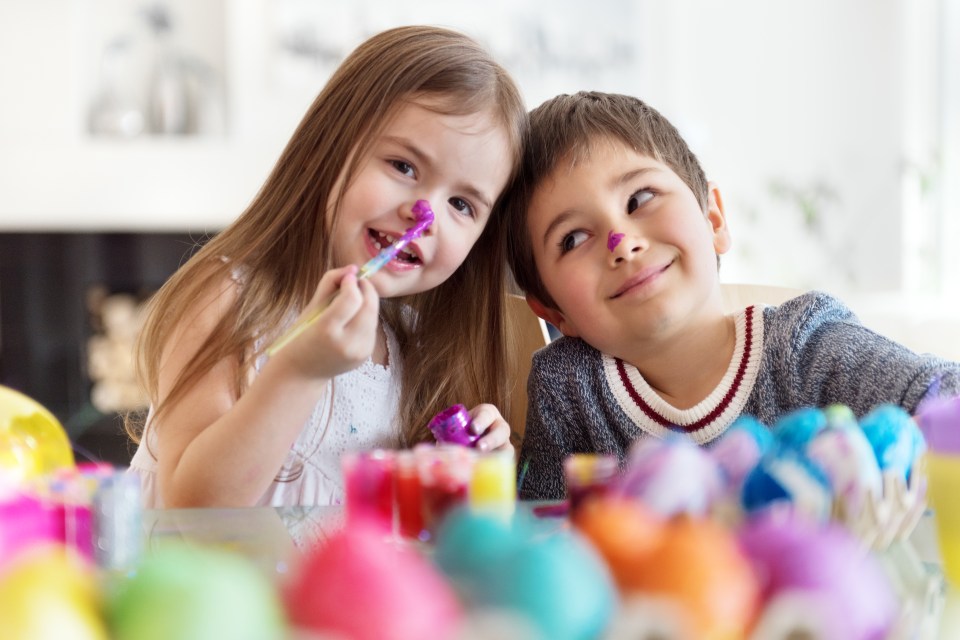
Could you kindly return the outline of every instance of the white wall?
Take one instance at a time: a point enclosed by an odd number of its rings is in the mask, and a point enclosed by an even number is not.
[[[383,1],[348,3],[350,10],[324,3],[256,0],[217,0],[225,37],[226,137],[117,140],[93,139],[83,128],[93,78],[91,27],[95,8],[123,6],[124,0],[0,0],[0,229],[215,229],[233,220],[257,190],[320,83],[278,87],[272,74],[269,32],[280,8],[310,12],[303,7],[362,15],[369,30],[414,21],[448,24],[476,34],[516,73],[531,107],[557,92],[585,88],[636,93],[661,110],[680,127],[723,192],[736,246],[724,264],[724,279],[873,292],[900,289],[902,268],[901,213],[904,47],[900,16],[909,0],[809,0],[804,3],[762,0],[601,0],[595,1],[450,3],[438,0],[400,5]],[[821,205],[822,235],[805,233],[798,206],[771,193],[772,183],[808,190],[821,183],[833,194]],[[597,46],[616,36],[631,39],[637,60],[605,73],[572,69],[575,62],[605,53]],[[546,50],[555,57],[565,55],[571,74],[547,73],[528,61]],[[519,30],[524,23],[546,25],[557,41],[525,39]],[[202,26],[211,12],[195,9]],[[178,0],[173,5],[190,8],[191,2]]]

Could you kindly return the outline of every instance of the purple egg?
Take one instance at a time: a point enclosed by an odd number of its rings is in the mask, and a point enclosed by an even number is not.
[[[878,561],[855,538],[839,525],[819,525],[795,516],[781,512],[764,514],[749,521],[739,535],[741,546],[756,568],[764,601],[769,602],[779,594],[790,592],[807,592],[819,606],[823,622],[833,631],[827,636],[852,640],[880,640],[886,637],[898,614],[899,606],[888,578]]]
[[[722,494],[723,478],[717,462],[703,449],[687,438],[677,436],[661,440],[651,438],[639,441],[631,450],[624,473],[616,482],[611,491],[637,499],[655,511],[667,517],[678,514],[703,515],[708,513],[714,501]]]

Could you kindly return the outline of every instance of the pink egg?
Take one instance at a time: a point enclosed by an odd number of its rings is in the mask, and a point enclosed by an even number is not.
[[[852,640],[877,640],[885,638],[897,615],[898,605],[887,576],[877,560],[871,555],[844,528],[833,524],[819,525],[785,512],[762,514],[746,524],[740,535],[741,546],[756,566],[764,599],[769,602],[780,594],[790,592],[808,592],[812,601],[820,603],[819,618],[832,632],[827,636]]]
[[[429,562],[410,549],[386,540],[380,530],[362,524],[346,528],[308,552],[297,574],[286,590],[286,601],[292,624],[311,631],[339,633],[354,640],[403,640],[411,638],[450,638],[457,631],[462,618],[462,611],[451,587]]]

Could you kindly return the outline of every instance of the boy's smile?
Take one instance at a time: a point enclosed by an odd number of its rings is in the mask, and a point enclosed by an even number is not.
[[[705,214],[688,185],[668,166],[633,151],[622,143],[603,139],[592,144],[589,153],[574,165],[562,160],[552,174],[536,189],[528,210],[527,223],[537,269],[545,286],[558,308],[552,310],[534,300],[532,306],[566,335],[579,336],[599,350],[631,361],[638,344],[646,344],[695,326],[702,317],[720,312],[716,255],[728,250],[730,242],[718,192],[711,190],[709,211]],[[619,235],[616,244],[609,240]]]

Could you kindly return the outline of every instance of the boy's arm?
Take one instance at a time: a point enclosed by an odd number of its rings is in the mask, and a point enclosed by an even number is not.
[[[781,306],[777,311],[777,324],[784,322],[793,329],[789,333],[788,357],[782,360],[787,366],[786,376],[792,381],[789,386],[797,406],[825,406],[836,403],[848,405],[857,415],[863,415],[879,404],[894,403],[913,413],[935,382],[941,395],[960,395],[960,363],[950,362],[928,354],[918,354],[862,325],[853,313],[841,302],[827,295],[814,293],[803,296]],[[779,333],[774,329],[770,338],[776,340]]]

